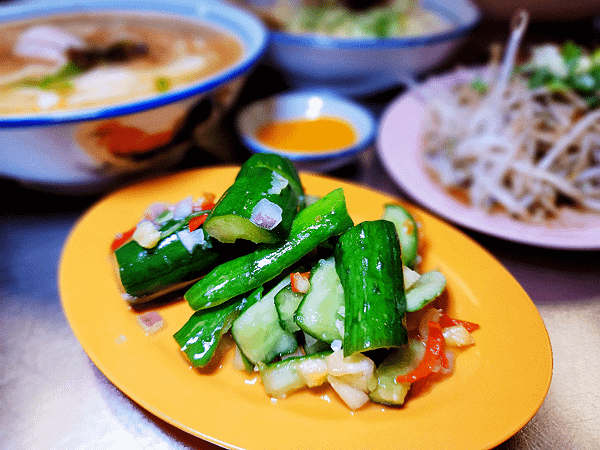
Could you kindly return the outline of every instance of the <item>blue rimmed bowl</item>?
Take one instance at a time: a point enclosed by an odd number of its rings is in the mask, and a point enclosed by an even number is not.
[[[441,64],[456,50],[480,20],[481,15],[477,6],[469,0],[424,0],[420,3],[424,8],[440,15],[453,24],[448,31],[411,37],[403,37],[379,39],[369,38],[346,38],[311,35],[297,35],[279,31],[271,31],[267,60],[280,71],[289,87],[294,89],[318,87],[333,90],[344,95],[359,97],[378,93],[405,84],[418,75]]]
[[[373,145],[378,125],[373,114],[359,103],[334,93],[316,90],[285,91],[264,99],[258,100],[242,108],[238,114],[235,122],[236,130],[244,146],[254,153],[275,153],[292,160],[298,169],[315,172],[324,172],[333,170],[351,162]],[[257,138],[258,131],[264,126],[273,122],[280,122],[318,119],[323,117],[338,119],[348,124],[354,130],[356,138],[353,144],[332,150],[313,152],[285,149],[267,145]]]
[[[183,21],[192,26],[196,24],[231,34],[243,45],[242,56],[232,64],[208,76],[163,92],[95,107],[28,113],[0,114],[0,175],[43,190],[74,194],[83,194],[100,192],[131,178],[163,171],[180,162],[194,141],[233,104],[247,77],[264,54],[267,47],[268,33],[262,22],[253,15],[239,8],[213,0],[194,2],[183,0],[127,0],[36,0],[0,7],[0,24],[60,14],[68,14],[104,12],[112,14],[142,15],[150,20],[172,20]],[[173,138],[156,146],[151,138],[147,147],[137,144],[135,157],[124,158],[107,152],[95,137],[100,132],[113,132],[115,122],[122,128],[141,130],[147,135],[165,133]]]

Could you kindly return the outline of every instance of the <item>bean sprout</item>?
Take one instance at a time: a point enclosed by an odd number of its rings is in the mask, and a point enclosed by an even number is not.
[[[516,66],[518,49],[528,23],[528,14],[522,10],[516,15],[505,54],[500,66],[492,62],[490,69],[493,78],[486,93],[481,93],[473,88],[473,83],[462,83],[450,92],[429,91],[424,87],[419,91],[430,101],[426,118],[423,153],[426,166],[436,181],[449,191],[465,193],[471,205],[492,213],[501,210],[520,220],[529,221],[542,221],[558,217],[561,208],[566,206],[600,213],[600,109],[596,109],[574,89],[557,88],[551,84],[531,87],[527,74]]]

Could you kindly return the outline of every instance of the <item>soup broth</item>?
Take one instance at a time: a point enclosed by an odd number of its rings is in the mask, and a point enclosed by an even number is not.
[[[105,106],[142,98],[177,89],[212,75],[236,63],[243,55],[243,44],[234,36],[220,30],[172,16],[143,14],[103,12],[61,15],[0,25],[1,42],[0,49],[0,114],[27,114]]]

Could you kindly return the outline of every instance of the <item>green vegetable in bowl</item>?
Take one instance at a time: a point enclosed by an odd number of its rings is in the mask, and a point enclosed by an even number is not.
[[[397,0],[385,5],[379,5],[359,11],[349,8],[334,1],[327,1],[317,6],[313,5],[306,5],[299,8],[286,23],[286,32],[301,34],[311,33],[337,37],[358,38],[375,38],[379,39],[419,35],[432,34],[447,30],[452,26],[449,22],[434,12],[423,9],[416,0]]]

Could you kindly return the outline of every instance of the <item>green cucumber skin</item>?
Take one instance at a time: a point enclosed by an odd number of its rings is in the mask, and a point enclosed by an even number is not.
[[[236,178],[247,176],[254,169],[258,167],[263,167],[276,172],[288,180],[292,189],[300,200],[300,206],[303,207],[304,195],[304,190],[298,173],[292,161],[277,154],[261,153],[257,153],[248,158],[241,168]]]
[[[283,360],[267,363],[266,362],[263,366],[264,369],[271,369],[284,367],[295,366],[304,361],[311,360],[322,360],[332,353],[331,349],[326,351],[316,352],[310,355],[296,356],[289,357]]]
[[[262,298],[262,287],[245,297],[233,299],[216,307],[195,312],[181,329],[176,332],[173,337],[193,367],[205,367],[214,355],[222,336],[230,329],[233,322],[239,315]]]
[[[229,329],[234,319],[239,315],[239,311],[244,307],[245,299],[236,300],[232,299],[231,301],[212,308],[195,312],[181,329],[174,334],[174,338],[193,367],[205,367],[210,361],[213,356],[222,337]]]
[[[238,175],[235,181],[221,197],[209,214],[203,226],[207,233],[222,242],[232,243],[239,239],[251,240],[256,243],[274,243],[286,239],[299,206],[299,198],[289,184],[278,192],[268,193],[272,188],[273,171],[265,167],[256,167],[251,171],[246,171],[244,176]],[[282,210],[282,221],[271,230],[259,227],[250,221],[254,208],[263,198],[279,206]],[[227,227],[228,222],[232,219],[238,219],[240,223],[233,227]]]
[[[406,299],[404,290],[401,254],[395,228],[391,222],[382,220],[362,222],[341,235],[335,250],[336,268],[344,289],[345,299],[344,337],[343,342],[344,357],[359,352],[381,348],[400,347],[407,343],[407,332],[404,322],[406,310]]]
[[[218,266],[192,286],[183,296],[191,308],[197,310],[217,305],[260,286],[274,278],[291,265],[295,263],[329,237],[340,234],[354,225],[347,211],[343,190],[339,188],[331,192],[314,204],[302,210],[295,218],[289,240],[279,245],[267,245],[258,249],[252,253],[226,262]]]
[[[233,250],[223,252],[221,246],[216,245],[205,233],[205,239],[211,244],[207,246],[196,246],[191,254],[184,246],[174,232],[160,241],[156,247],[149,249],[144,248],[134,241],[129,241],[115,251],[119,276],[125,292],[139,301],[144,297],[168,289],[174,285],[184,282],[191,282],[209,271],[225,259],[225,255]]]
[[[390,221],[395,225],[401,249],[403,264],[413,270],[417,261],[419,244],[418,227],[417,223],[413,216],[403,207],[397,204],[384,204],[384,212],[381,219]]]

